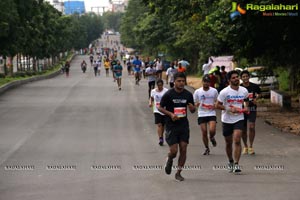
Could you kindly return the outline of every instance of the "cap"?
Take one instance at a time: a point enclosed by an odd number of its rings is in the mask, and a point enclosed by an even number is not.
[[[211,81],[209,76],[208,75],[204,75],[202,79],[203,82],[210,82]]]

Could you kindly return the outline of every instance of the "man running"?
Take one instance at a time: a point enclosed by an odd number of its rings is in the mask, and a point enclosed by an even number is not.
[[[94,61],[94,58],[93,54],[90,54],[90,58],[89,56],[91,65],[93,65]]]
[[[149,97],[147,98],[150,98],[151,90],[153,90],[155,86],[156,76],[156,69],[154,68],[154,64],[155,63],[151,62],[149,63],[149,67],[146,68],[146,73],[145,71],[147,78],[148,76],[148,95]]]
[[[98,72],[98,64],[96,60],[94,60],[93,66],[95,78],[97,76]]]
[[[139,85],[139,81],[141,80],[141,70],[142,62],[140,61],[138,56],[135,57],[137,58],[133,61],[132,65],[133,64],[134,71],[135,77],[136,85]]]
[[[167,85],[169,81],[170,87],[171,88],[175,87],[174,86],[174,74],[177,73],[177,69],[175,69],[175,65],[174,62],[172,62],[170,67],[167,69],[166,74],[166,81]]]
[[[159,79],[163,79],[162,78],[163,64],[160,58],[157,58],[156,63],[155,61],[156,72],[157,70],[157,75]]]
[[[117,66],[117,61],[115,57],[113,56],[112,55],[112,59],[110,64],[112,65],[110,65],[113,76],[113,80],[115,83],[116,79],[115,74],[113,71],[114,69],[113,68],[116,64]]]
[[[106,77],[110,76],[109,75],[110,63],[110,62],[108,58],[106,58],[104,63],[104,67],[106,72]]]
[[[248,112],[248,92],[246,88],[239,86],[239,73],[236,71],[229,71],[228,74],[228,80],[230,85],[221,91],[218,97],[217,108],[222,110],[222,119],[221,119],[223,127],[223,135],[225,139],[226,145],[226,151],[229,162],[228,167],[230,172],[238,173],[241,172],[239,162],[241,154],[241,140],[242,132],[244,128],[244,112]],[[233,153],[233,146],[232,148],[233,142],[235,147],[234,150],[234,159],[232,155]],[[243,109],[244,102],[246,105],[246,109]]]
[[[202,87],[198,89],[194,92],[194,99],[196,107],[198,107],[198,123],[200,126],[202,134],[202,139],[206,149],[205,150],[203,154],[204,155],[209,155],[210,151],[209,145],[208,142],[208,136],[207,125],[209,126],[209,130],[210,140],[212,144],[214,147],[217,145],[216,141],[214,137],[216,133],[216,117],[215,104],[217,100],[218,94],[217,90],[214,88],[210,87],[210,79],[208,75],[204,75],[202,79],[203,87]]]
[[[187,116],[187,106],[192,114],[195,112],[195,108],[194,104],[193,95],[188,91],[184,88],[186,80],[186,76],[182,73],[176,73],[174,76],[174,87],[166,92],[162,98],[158,110],[166,115],[166,141],[169,146],[169,151],[165,169],[166,174],[171,174],[173,162],[173,160],[176,156],[178,151],[178,147],[179,145],[179,150],[178,169],[175,175],[175,179],[179,181],[184,181],[184,179],[181,175],[181,172],[184,166],[186,159],[187,146],[189,142],[189,124]]]
[[[244,113],[245,122],[245,126],[242,137],[244,145],[243,154],[247,154],[254,155],[255,153],[254,149],[253,148],[253,144],[255,137],[255,124],[257,111],[257,100],[259,97],[261,93],[260,87],[256,84],[249,82],[250,75],[249,71],[245,70],[241,72],[241,78],[243,82],[241,85],[242,86],[246,88],[248,90],[249,94],[248,99],[249,97],[249,107],[250,113],[248,114]],[[247,132],[248,127],[247,126],[247,121],[249,121],[249,148],[247,142],[248,137]]]
[[[117,61],[117,64],[113,67],[113,71],[115,75],[114,75],[117,81],[118,89],[121,90],[121,84],[122,72],[123,68],[120,62],[121,61]]]
[[[159,112],[157,108],[160,104],[161,99],[164,94],[168,91],[168,89],[163,87],[163,80],[160,79],[156,81],[157,87],[151,91],[151,96],[149,100],[149,107],[153,107],[153,110],[155,119],[155,123],[157,126],[157,131],[159,139],[159,145],[162,146],[163,146],[164,141],[163,138],[164,128],[165,120],[165,116],[163,113]]]

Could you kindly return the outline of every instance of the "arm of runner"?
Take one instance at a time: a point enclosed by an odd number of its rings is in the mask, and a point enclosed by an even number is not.
[[[196,108],[194,104],[190,103],[189,102],[188,107],[191,113],[194,113],[196,110]]]
[[[190,94],[188,101],[188,107],[191,113],[193,113],[197,110],[196,109],[194,101],[194,98],[192,94]]]
[[[149,107],[151,108],[153,105],[154,99],[155,98],[151,97],[149,99]]]
[[[173,121],[179,120],[180,118],[176,115],[173,113],[168,111],[160,106],[158,106],[157,109],[162,113],[169,116],[172,120]]]

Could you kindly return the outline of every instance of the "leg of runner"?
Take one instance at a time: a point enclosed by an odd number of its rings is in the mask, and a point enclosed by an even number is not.
[[[213,146],[216,147],[217,145],[215,138],[216,132],[216,121],[210,121],[208,122],[209,126],[210,140]]]
[[[184,181],[184,179],[181,175],[181,172],[185,164],[186,160],[187,146],[188,144],[186,142],[182,141],[179,144],[180,156],[179,154],[178,165],[178,169],[176,174],[175,175],[175,179],[179,181]]]
[[[117,81],[119,90],[121,90],[121,77],[118,77]]]
[[[235,129],[233,133],[234,148],[234,159],[235,163],[234,164],[234,172],[238,173],[241,172],[240,165],[239,167],[239,162],[241,154],[241,142],[242,130],[236,129]]]
[[[163,146],[163,140],[164,126],[162,123],[158,123],[157,126],[157,131],[159,139],[159,145],[162,146]]]
[[[203,155],[209,155],[210,151],[208,141],[207,125],[206,123],[201,123],[200,126],[202,134],[202,140],[205,147],[205,151],[204,151]]]
[[[244,126],[242,136],[242,138],[244,146],[242,153],[243,154],[245,155],[248,154],[248,140],[247,142],[248,138],[248,134],[247,131],[248,129],[248,125],[247,120],[248,122],[247,116],[248,115],[244,114]]]
[[[233,135],[229,135],[231,136],[227,136],[225,137],[226,147],[226,152],[229,162],[229,172],[233,172],[233,167],[234,163],[232,154],[233,150],[232,152]]]
[[[249,122],[249,146],[248,153],[252,155],[256,153],[254,151],[253,148],[253,144],[255,137],[255,122]]]
[[[178,148],[178,144],[174,144],[170,146],[169,147],[170,152],[168,153],[167,162],[166,160],[165,170],[166,174],[170,175],[172,170],[173,163],[173,159],[177,156]]]

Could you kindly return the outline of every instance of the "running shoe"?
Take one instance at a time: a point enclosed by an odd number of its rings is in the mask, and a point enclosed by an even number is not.
[[[159,145],[162,146],[163,146],[164,140],[163,142],[163,138],[160,138],[159,141]]]
[[[250,155],[254,155],[255,153],[253,148],[248,148],[248,154]]]
[[[206,148],[203,154],[204,155],[209,155],[210,153],[210,149],[208,148]]]
[[[229,173],[232,173],[234,168],[234,163],[233,162],[229,162],[228,165],[228,169]]]
[[[180,173],[176,173],[175,175],[175,179],[180,182],[183,181],[184,181],[184,179],[181,175]]]
[[[168,157],[166,162],[165,169],[165,173],[169,175],[171,174],[173,162],[173,159],[171,159]]]
[[[245,155],[249,154],[248,153],[248,149],[249,148],[245,147],[244,146],[242,154]]]
[[[213,136],[210,140],[214,148],[215,147],[217,146],[217,143],[214,137]]]
[[[241,172],[241,168],[240,165],[236,164],[234,164],[233,172],[236,173],[240,173]]]

